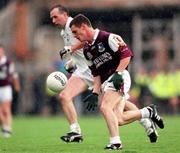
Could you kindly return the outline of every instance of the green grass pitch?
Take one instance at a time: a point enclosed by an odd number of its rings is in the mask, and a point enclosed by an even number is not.
[[[68,124],[63,116],[56,117],[18,117],[14,118],[13,123],[13,136],[10,138],[4,138],[0,137],[0,153],[103,153],[110,152],[133,153],[180,153],[180,116],[164,116],[165,124],[165,130],[158,129],[159,134],[159,138],[157,143],[151,144],[145,133],[144,129],[140,126],[138,122],[127,125],[120,128],[121,137],[123,144],[123,150],[119,151],[106,151],[102,148],[107,144],[109,140],[107,128],[102,116],[94,117],[82,117],[79,119],[84,137],[84,141],[81,143],[71,143],[67,144],[61,141],[59,137],[68,131]]]

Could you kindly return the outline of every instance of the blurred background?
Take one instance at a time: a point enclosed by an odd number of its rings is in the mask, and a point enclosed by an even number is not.
[[[19,74],[21,83],[21,93],[14,92],[13,108],[13,113],[16,115],[54,115],[62,113],[61,106],[59,105],[57,96],[51,93],[46,91],[45,81],[49,73],[56,70],[63,71],[69,77],[70,75],[63,68],[64,64],[59,57],[58,51],[64,47],[60,34],[60,30],[52,25],[49,15],[49,9],[56,4],[61,4],[70,8],[71,16],[74,16],[78,13],[82,13],[89,17],[92,22],[94,27],[116,33],[122,36],[134,53],[134,57],[129,69],[132,79],[132,85],[130,93],[132,101],[140,107],[153,103],[158,104],[161,113],[168,114],[176,114],[180,113],[180,0],[80,0],[1,0],[0,3],[0,42],[6,47],[6,55],[15,62],[17,70]],[[89,113],[85,111],[84,106],[81,102],[83,95],[76,98],[76,106],[80,115],[86,115]]]

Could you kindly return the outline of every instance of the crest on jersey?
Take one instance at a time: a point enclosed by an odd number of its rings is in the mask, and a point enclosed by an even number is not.
[[[87,52],[87,56],[89,60],[91,60],[93,56],[92,55],[90,52]]]
[[[104,45],[102,43],[102,42],[96,45],[98,45],[98,50],[99,52],[103,52],[105,49]]]

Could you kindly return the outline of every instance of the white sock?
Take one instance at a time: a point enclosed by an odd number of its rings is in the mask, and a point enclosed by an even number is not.
[[[121,141],[119,136],[114,136],[116,137],[110,137],[110,144],[116,144],[120,143],[121,145]]]
[[[8,125],[2,125],[2,128],[3,130],[11,132],[12,130],[12,128]]]
[[[144,127],[147,134],[148,135],[149,135],[154,131],[152,127],[152,123],[153,125],[152,121],[149,120],[151,119],[145,118],[143,119],[141,119],[140,122],[143,127]]]
[[[148,118],[144,118],[140,120],[140,124],[147,130],[152,127],[150,126],[152,125],[150,120]]]
[[[81,129],[78,123],[74,123],[70,125],[70,131],[73,132],[80,134],[81,134]]]
[[[145,107],[141,109],[140,110],[142,118],[149,118],[150,114],[149,110]]]

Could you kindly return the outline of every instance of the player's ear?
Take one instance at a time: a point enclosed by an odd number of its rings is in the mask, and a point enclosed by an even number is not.
[[[81,24],[81,28],[83,28],[84,29],[87,25],[83,23]]]
[[[63,16],[66,17],[68,16],[67,12],[63,12]]]

